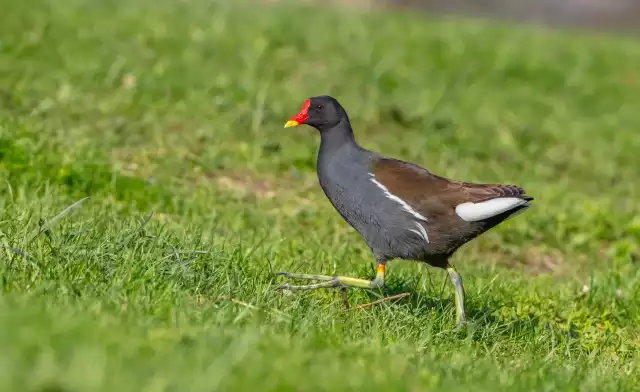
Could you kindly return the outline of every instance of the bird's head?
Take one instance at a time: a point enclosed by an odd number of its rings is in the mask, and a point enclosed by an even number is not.
[[[332,128],[341,122],[346,116],[345,111],[335,98],[328,96],[316,96],[310,98],[305,101],[300,111],[287,122],[284,127],[286,128],[305,124],[313,127],[321,131]]]

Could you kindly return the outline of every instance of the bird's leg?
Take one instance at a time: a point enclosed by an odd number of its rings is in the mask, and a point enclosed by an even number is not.
[[[310,274],[300,274],[285,272],[279,272],[275,275],[280,275],[295,279],[301,279],[321,281],[322,283],[303,285],[293,285],[286,283],[280,286],[280,289],[287,290],[312,290],[324,288],[346,288],[351,287],[355,288],[376,289],[383,287],[384,283],[385,263],[378,263],[376,276],[373,280],[369,280],[343,276],[314,275]]]
[[[448,266],[447,271],[449,275],[450,280],[455,289],[455,300],[456,310],[457,328],[461,328],[465,321],[464,298],[464,290],[462,278],[460,274],[456,270],[453,266]]]

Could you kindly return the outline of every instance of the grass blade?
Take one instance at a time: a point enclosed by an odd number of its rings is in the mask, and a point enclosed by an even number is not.
[[[52,228],[61,220],[75,209],[81,206],[89,197],[84,198],[79,200],[70,205],[63,210],[57,215],[47,222],[35,233],[31,235],[27,241],[27,245],[29,243],[39,235],[48,230]]]

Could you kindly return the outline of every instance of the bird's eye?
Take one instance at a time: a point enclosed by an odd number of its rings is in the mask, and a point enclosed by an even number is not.
[[[318,105],[316,106],[317,110],[321,110],[324,109],[324,106],[322,105]]]

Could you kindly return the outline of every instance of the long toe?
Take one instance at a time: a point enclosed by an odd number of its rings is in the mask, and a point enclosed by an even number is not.
[[[277,272],[275,276],[284,276],[291,279],[313,280],[320,281],[332,281],[337,277],[328,275],[308,274],[295,273],[285,272]]]
[[[312,290],[330,288],[334,288],[341,287],[340,282],[336,279],[334,280],[315,284],[305,285],[292,285],[288,283],[283,284],[279,288],[285,291],[293,291]]]

